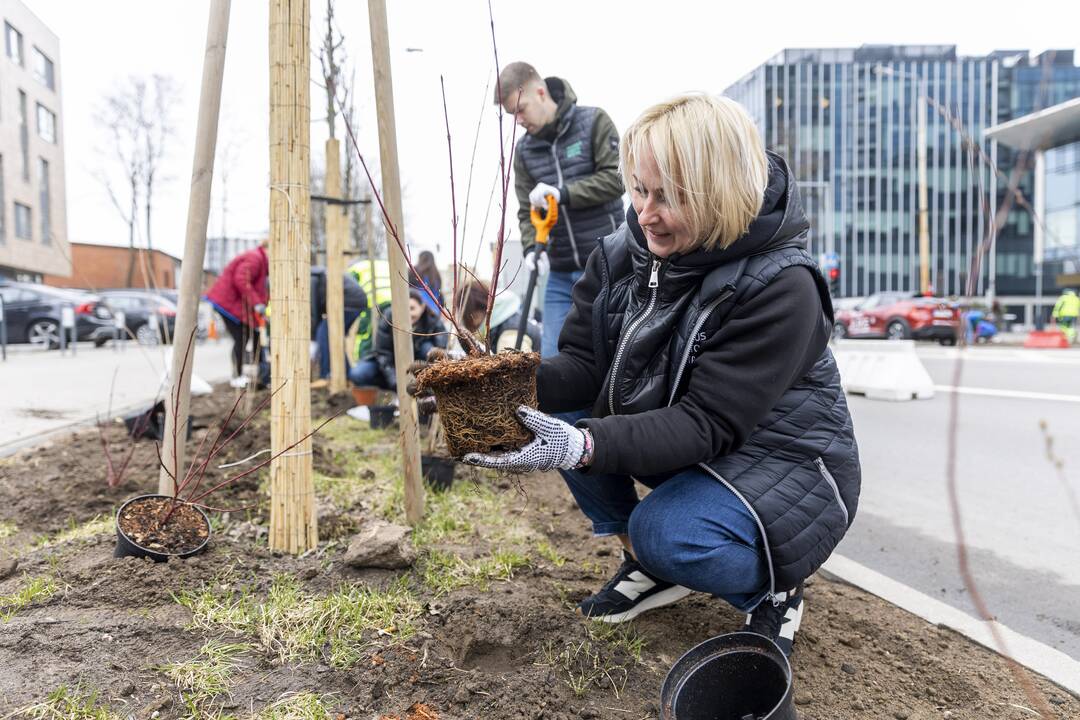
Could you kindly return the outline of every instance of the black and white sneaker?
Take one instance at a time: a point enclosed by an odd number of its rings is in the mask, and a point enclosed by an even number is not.
[[[627,622],[646,611],[676,602],[690,594],[690,589],[662,580],[650,574],[624,550],[622,564],[610,581],[598,592],[580,602],[577,607],[583,615],[594,620],[611,623]]]
[[[774,641],[787,657],[791,656],[796,633],[800,627],[804,609],[803,594],[803,584],[801,583],[790,591],[778,593],[773,597],[767,597],[747,616],[746,627],[749,631],[762,635]]]

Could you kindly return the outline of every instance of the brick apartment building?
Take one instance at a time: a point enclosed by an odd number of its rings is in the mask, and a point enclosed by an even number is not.
[[[97,245],[82,243],[71,243],[72,272],[70,276],[60,275],[45,275],[43,282],[52,286],[95,290],[126,287],[143,288],[175,289],[179,281],[181,263],[179,259],[159,250],[147,251],[143,249],[136,249],[134,267],[129,285],[128,277],[132,262],[132,253],[128,247]],[[204,272],[204,287],[209,287],[216,276],[208,272]]]

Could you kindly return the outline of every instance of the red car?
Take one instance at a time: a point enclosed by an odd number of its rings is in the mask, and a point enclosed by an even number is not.
[[[840,338],[933,339],[944,345],[955,345],[960,327],[960,311],[957,305],[940,298],[919,296],[897,292],[873,294],[852,309],[837,310],[833,336]]]

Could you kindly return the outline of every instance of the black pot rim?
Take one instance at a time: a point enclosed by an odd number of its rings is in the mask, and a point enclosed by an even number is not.
[[[211,529],[209,519],[205,512],[197,506],[186,503],[198,511],[202,517],[207,528],[207,535],[203,542],[193,549],[180,552],[162,552],[146,548],[135,541],[123,531],[120,521],[121,514],[128,505],[140,501],[159,498],[171,500],[171,496],[155,493],[150,493],[131,498],[123,503],[117,511],[114,524],[117,532],[125,541],[148,555],[169,558],[174,557],[182,559],[193,556],[204,550],[210,539]]]
[[[665,677],[661,690],[661,713],[666,703],[673,702],[686,680],[701,667],[719,656],[742,650],[748,652],[762,652],[782,668],[787,682],[787,689],[771,709],[766,717],[770,716],[782,707],[792,693],[793,673],[788,659],[774,641],[758,633],[741,631],[714,636],[688,649],[672,666]],[[727,643],[740,643],[728,648],[718,648],[714,651],[706,653],[705,649],[708,645]],[[695,660],[694,655],[702,655]],[[685,663],[686,667],[679,667]]]

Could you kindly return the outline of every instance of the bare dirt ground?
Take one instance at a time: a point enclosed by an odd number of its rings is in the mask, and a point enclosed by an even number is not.
[[[408,570],[355,569],[342,562],[351,535],[374,519],[404,522],[394,431],[371,431],[366,424],[342,416],[316,438],[315,469],[320,512],[320,547],[301,557],[281,556],[265,546],[266,470],[245,479],[216,498],[214,505],[256,504],[245,513],[212,513],[213,536],[206,554],[165,564],[114,558],[113,512],[125,499],[157,487],[153,444],[139,443],[124,483],[109,489],[99,434],[90,429],[0,461],[0,717],[96,718],[366,718],[423,720],[463,718],[655,718],[660,686],[671,663],[698,641],[740,628],[743,618],[720,601],[698,594],[619,627],[588,623],[573,613],[574,603],[604,583],[620,561],[613,541],[592,539],[567,490],[556,475],[527,477],[521,487],[462,467],[450,492],[428,496],[428,518],[413,532],[418,558]],[[793,660],[797,706],[803,720],[866,718],[1024,719],[1037,716],[1000,657],[947,630],[933,626],[859,590],[817,577],[807,589],[807,613]],[[269,447],[268,420],[262,416],[223,456],[224,463]],[[1033,680],[1058,718],[1080,718],[1080,701],[1040,677]],[[227,390],[219,399],[198,401],[195,423],[207,426],[226,409]],[[114,453],[125,446],[122,425],[108,429]],[[321,401],[312,412],[324,416],[339,409]]]

